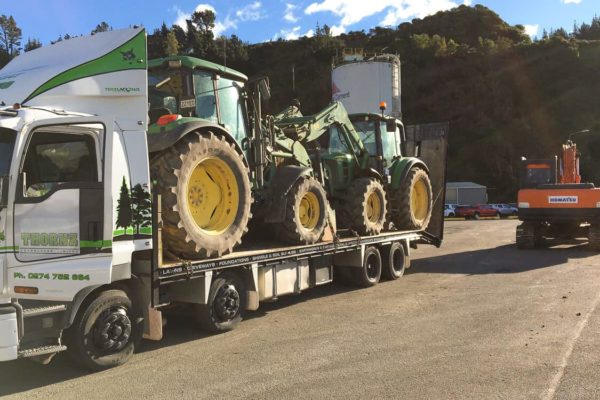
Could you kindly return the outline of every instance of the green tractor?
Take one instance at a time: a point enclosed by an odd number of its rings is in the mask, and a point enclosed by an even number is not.
[[[249,82],[246,76],[232,69],[192,57],[175,56],[149,61],[149,117],[148,144],[151,157],[151,173],[155,180],[157,190],[162,196],[163,241],[168,252],[178,257],[191,258],[203,258],[230,253],[241,241],[253,212],[260,215],[262,222],[272,224],[282,240],[294,244],[309,244],[321,240],[327,223],[328,205],[324,189],[314,175],[310,158],[304,146],[297,140],[287,137],[274,125],[273,118],[261,118],[261,101],[269,97],[268,79],[264,78]]]
[[[341,102],[333,102],[317,114],[303,117],[299,109],[289,108],[276,118],[276,124],[289,137],[302,143],[309,149],[317,177],[323,182],[338,217],[338,226],[349,228],[360,234],[377,234],[387,225],[399,230],[421,230],[427,228],[432,212],[432,190],[427,167],[424,162],[415,157],[404,157],[406,138],[402,122],[394,118],[376,114],[356,114],[348,116]]]

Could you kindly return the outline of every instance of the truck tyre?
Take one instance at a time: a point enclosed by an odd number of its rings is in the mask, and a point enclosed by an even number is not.
[[[592,223],[589,227],[588,239],[589,243],[589,249],[593,251],[600,251],[600,224],[596,223]]]
[[[341,226],[352,229],[361,235],[377,235],[383,230],[386,219],[387,202],[385,192],[382,185],[378,180],[371,178],[359,178],[353,182],[347,193],[343,211],[340,215]]]
[[[355,275],[354,281],[357,286],[365,288],[374,286],[379,282],[382,272],[382,261],[380,251],[375,247],[366,247],[363,260],[363,266],[360,268],[352,268]]]
[[[189,134],[167,151],[153,166],[154,177],[158,182],[157,189],[162,196],[163,240],[169,251],[183,258],[196,259],[222,255],[231,252],[235,246],[241,243],[241,239],[247,229],[252,201],[248,171],[242,160],[242,156],[224,138],[215,136],[212,132]]]
[[[64,339],[67,346],[67,353],[74,362],[92,371],[99,371],[124,364],[131,358],[134,352],[138,347],[142,337],[143,325],[142,313],[133,304],[127,293],[121,290],[106,290],[80,309],[72,325],[64,334]]]
[[[280,240],[292,244],[312,244],[320,241],[323,235],[327,220],[327,199],[325,191],[319,182],[313,178],[301,178],[295,183],[286,196],[286,212],[285,221],[276,225],[276,231]]]
[[[396,280],[403,276],[407,263],[406,253],[403,245],[399,242],[395,242],[390,245],[383,247],[381,252],[382,260],[382,276],[388,280]]]
[[[418,167],[412,167],[405,179],[401,182],[400,186],[392,195],[393,202],[392,207],[392,214],[393,222],[397,229],[402,230],[421,230],[426,229],[431,218],[432,210],[432,189],[430,179],[426,171]]]
[[[215,278],[211,284],[208,302],[206,305],[197,305],[196,315],[197,319],[203,330],[215,333],[219,333],[233,330],[242,319],[242,312],[246,306],[246,297],[245,288],[243,282],[236,274],[229,272],[223,272]]]

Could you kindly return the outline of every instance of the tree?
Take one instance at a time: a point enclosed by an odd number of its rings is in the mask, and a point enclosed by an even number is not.
[[[132,222],[135,229],[135,232],[140,233],[140,227],[147,227],[151,225],[151,206],[150,193],[143,188],[140,184],[136,184],[132,189],[131,193],[132,213]]]
[[[17,25],[13,17],[12,16],[0,15],[0,46],[9,56],[10,59],[19,54],[19,46],[21,45],[22,33],[21,29]]]
[[[132,215],[131,200],[129,190],[126,182],[125,177],[123,177],[122,184],[120,191],[120,195],[118,200],[117,209],[117,215],[116,228],[120,227],[124,229],[126,234],[126,229],[132,225]]]
[[[33,38],[35,39],[28,38],[27,42],[24,47],[24,52],[26,52],[42,47],[42,43],[37,39]]]
[[[100,32],[105,32],[111,30],[112,30],[112,28],[109,24],[104,21],[101,22],[101,23],[97,25],[95,29],[91,31],[91,33],[92,35]]]
[[[179,54],[179,47],[180,49],[179,43],[175,34],[173,31],[169,31],[167,35],[166,40],[164,44],[164,50],[167,56],[173,56]]]

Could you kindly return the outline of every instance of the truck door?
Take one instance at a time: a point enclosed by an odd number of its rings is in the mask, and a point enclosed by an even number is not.
[[[98,252],[111,245],[104,242],[104,190],[103,165],[106,124],[96,120],[77,119],[77,123],[61,123],[49,125],[38,125],[30,129],[22,154],[15,195],[13,237],[16,260],[22,262],[27,262],[74,256],[81,254]]]
[[[449,123],[434,123],[406,126],[406,133],[405,156],[413,157],[417,157],[423,160],[428,167],[432,186],[433,202],[432,218],[426,231],[431,237],[433,244],[440,245],[443,238],[446,171],[447,148],[449,128]]]

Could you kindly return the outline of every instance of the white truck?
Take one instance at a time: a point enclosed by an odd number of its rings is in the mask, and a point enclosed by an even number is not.
[[[441,244],[443,221],[441,212],[433,216],[427,232],[391,232],[369,237],[341,234],[327,242],[289,247],[248,243],[227,256],[194,261],[162,256],[160,197],[152,191],[147,134],[148,108],[146,34],[142,28],[131,28],[71,39],[20,55],[0,71],[0,249],[0,361],[29,358],[48,363],[55,354],[65,349],[79,364],[94,371],[126,363],[143,339],[159,340],[162,336],[162,308],[171,304],[192,304],[195,316],[206,329],[217,332],[234,328],[245,310],[257,310],[260,302],[331,282],[335,277],[364,286],[374,286],[382,276],[397,280],[409,264],[409,250],[418,243]],[[419,145],[437,150],[428,165],[439,170],[440,180],[433,182],[437,201],[443,201],[446,135],[437,131]]]

